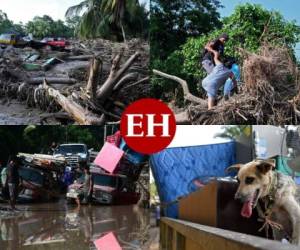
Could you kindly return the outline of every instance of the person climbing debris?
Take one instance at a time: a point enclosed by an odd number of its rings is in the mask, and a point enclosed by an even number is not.
[[[201,61],[202,66],[207,73],[208,74],[210,74],[213,70],[216,65],[215,61],[214,60],[214,54],[212,53],[212,49],[213,51],[217,51],[222,58],[224,55],[224,51],[225,43],[229,40],[229,36],[225,33],[221,35],[218,38],[210,42],[205,46],[202,56],[202,63]]]
[[[219,58],[221,54],[217,51],[210,48],[212,47],[206,45],[206,49],[211,52],[214,56],[213,58],[215,66],[210,74],[209,74],[204,78],[202,82],[202,86],[205,90],[207,92],[208,100],[208,108],[209,110],[216,105],[217,96],[219,88],[224,85],[228,78],[231,78],[235,87],[237,84],[235,77],[231,70],[226,67],[221,61]]]

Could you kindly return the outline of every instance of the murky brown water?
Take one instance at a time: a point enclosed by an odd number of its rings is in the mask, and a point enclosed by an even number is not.
[[[18,206],[19,211],[13,214],[4,210],[6,206],[0,203],[0,249],[9,249],[13,250],[20,249],[54,249],[58,250],[75,249],[95,249],[94,241],[104,236],[110,232],[114,232],[117,240],[123,249],[141,249],[143,236],[143,232],[149,227],[150,221],[150,215],[149,210],[137,209],[133,206],[82,206],[79,211],[76,207],[67,205],[63,201],[51,204],[39,204]],[[109,246],[108,248],[103,250],[109,250]]]

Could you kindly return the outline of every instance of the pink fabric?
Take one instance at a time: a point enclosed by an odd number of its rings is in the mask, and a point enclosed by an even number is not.
[[[117,131],[116,133],[110,136],[108,136],[106,137],[106,141],[119,147],[121,139],[121,135],[120,131]]]
[[[111,232],[102,237],[97,240],[94,241],[94,245],[96,246],[97,250],[122,250],[122,249],[115,236],[113,232]]]
[[[113,173],[124,154],[124,151],[123,151],[114,145],[110,143],[106,142],[97,156],[94,162],[94,163],[110,173]]]

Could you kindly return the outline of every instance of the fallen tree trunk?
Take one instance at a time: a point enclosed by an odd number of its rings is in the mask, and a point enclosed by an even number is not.
[[[64,59],[70,61],[76,60],[80,61],[80,60],[84,61],[89,60],[94,58],[94,55],[82,55],[78,56],[70,56]]]
[[[181,86],[183,90],[184,98],[186,100],[197,104],[203,106],[207,106],[207,101],[206,101],[203,99],[195,96],[190,93],[188,86],[186,81],[180,78],[173,75],[170,75],[154,69],[153,72],[155,74],[171,80],[178,82]]]
[[[58,90],[55,90],[55,89],[48,86],[47,81],[48,80],[44,80],[43,88],[44,87],[49,95],[49,96],[53,97],[56,102],[60,104],[63,109],[76,121],[81,125],[103,125],[105,121],[103,114],[101,117],[100,117],[93,114],[89,111],[85,109],[77,103],[61,94]]]
[[[127,82],[131,81],[136,80],[136,79],[138,76],[138,74],[136,73],[130,73],[121,78],[115,86],[114,85],[113,91],[117,91]]]
[[[29,84],[36,85],[42,84],[44,82],[45,78],[49,84],[74,84],[78,81],[76,79],[72,78],[65,78],[47,77],[48,78],[42,77],[38,77],[34,78],[30,78],[25,81]]]
[[[150,80],[150,77],[146,77],[136,82],[124,87],[123,89],[126,90],[124,89],[128,89],[138,85],[142,83],[147,82]]]
[[[96,97],[96,95],[97,87],[101,73],[102,69],[102,62],[100,58],[101,57],[94,57],[92,61],[91,62],[88,81],[86,89],[87,94],[93,101]]]
[[[181,113],[179,113],[175,115],[176,123],[178,125],[189,125],[192,123],[189,120],[189,116],[187,111]]]
[[[128,69],[134,62],[140,54],[141,53],[137,52],[135,54],[131,56],[123,66],[119,69],[120,60],[122,55],[120,54],[115,57],[112,64],[111,70],[109,76],[103,85],[97,91],[97,99],[103,104],[111,94],[113,90],[113,89],[118,82],[120,78]]]

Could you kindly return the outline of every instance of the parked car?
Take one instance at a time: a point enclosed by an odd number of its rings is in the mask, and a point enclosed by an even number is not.
[[[126,186],[128,181],[127,177],[122,175],[108,174],[102,172],[100,168],[95,167],[90,169],[92,176],[94,185],[93,186],[93,190],[92,201],[96,203],[108,205],[123,205],[136,204],[140,198],[140,194],[128,189]],[[77,198],[78,194],[82,193],[84,175],[82,175],[73,184],[69,186],[67,194],[67,198],[68,202],[73,202]],[[82,199],[82,195],[79,195],[79,198]]]
[[[44,38],[41,42],[46,44],[50,46],[52,48],[56,49],[60,49],[65,50],[70,49],[70,44],[71,46],[70,42],[63,38]]]
[[[17,47],[25,47],[25,46],[28,42],[23,40],[20,35],[11,33],[0,34],[0,46],[3,48],[9,45],[11,45]]]

